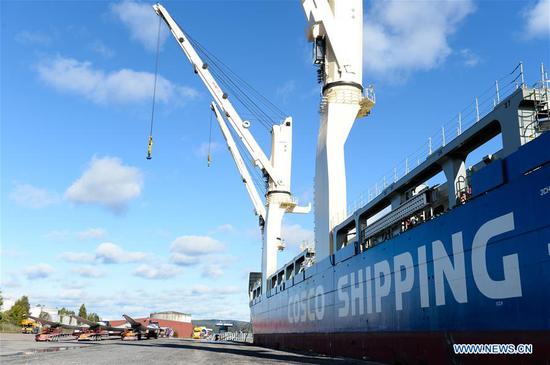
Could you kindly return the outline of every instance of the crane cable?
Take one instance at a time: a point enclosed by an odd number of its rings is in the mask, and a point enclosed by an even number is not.
[[[147,159],[150,160],[151,158],[153,142],[153,135],[152,137],[153,132],[154,116],[155,108],[156,92],[158,73],[159,63],[160,43],[161,21],[161,17],[159,17],[158,26],[157,36],[156,55],[155,65],[154,82],[152,102],[152,106],[150,126],[150,130],[148,146],[147,155]]]
[[[212,114],[214,113],[210,113],[209,132],[208,150],[207,161],[208,167],[212,166],[211,165],[211,147],[212,129]]]

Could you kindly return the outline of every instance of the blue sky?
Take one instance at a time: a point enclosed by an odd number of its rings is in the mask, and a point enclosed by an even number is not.
[[[157,20],[148,2],[16,2],[2,1],[1,8],[1,289],[5,298],[29,295],[32,304],[77,307],[82,302],[105,318],[119,318],[123,312],[141,316],[160,309],[190,312],[195,317],[248,318],[247,273],[260,268],[261,244],[252,206],[217,127],[213,129],[213,166],[207,167],[205,149],[209,138],[210,98],[174,40],[164,31],[161,38],[160,75],[152,161],[145,160],[151,104]],[[377,104],[371,116],[356,122],[346,146],[348,174],[348,202],[353,202],[398,163],[421,146],[476,97],[523,60],[528,83],[538,81],[540,61],[549,64],[549,0],[517,1],[392,1],[365,1],[364,81],[376,85]],[[310,61],[310,46],[304,38],[305,20],[299,1],[183,1],[163,3],[183,28],[294,119],[293,192],[302,203],[311,203],[319,96],[315,70]],[[298,253],[301,241],[312,240],[313,216],[287,216],[283,233],[288,247],[279,257],[281,264]],[[269,135],[262,128],[252,128],[263,147],[268,151]]]

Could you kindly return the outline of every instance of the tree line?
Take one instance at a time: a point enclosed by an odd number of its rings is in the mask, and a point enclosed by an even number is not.
[[[20,325],[22,320],[27,319],[30,313],[30,304],[27,296],[21,296],[8,311],[0,312],[0,321],[11,323],[15,325]],[[85,305],[83,302],[78,311],[78,316],[87,320],[95,322],[101,321],[97,313],[92,312],[88,313]],[[59,317],[68,317],[72,315],[76,315],[75,311],[70,310],[64,307],[58,310]],[[52,320],[48,312],[42,312],[39,318],[46,320]],[[3,298],[0,290],[0,306],[3,305]]]

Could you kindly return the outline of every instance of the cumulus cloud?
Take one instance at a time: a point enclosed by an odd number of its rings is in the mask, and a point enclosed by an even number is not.
[[[60,255],[60,259],[67,262],[78,263],[89,263],[95,261],[95,255],[90,253],[80,252],[65,252]]]
[[[98,54],[104,57],[105,58],[110,58],[114,56],[114,51],[103,43],[103,42],[99,40],[95,40],[91,45],[91,49]]]
[[[132,1],[124,1],[119,3],[111,5],[111,11],[128,29],[132,38],[142,44],[147,50],[152,51],[156,50],[159,23],[159,18],[155,13],[149,3],[140,3]],[[160,44],[162,45],[166,40],[168,33],[164,24],[161,24]]]
[[[136,269],[133,273],[136,276],[148,279],[165,279],[174,277],[181,274],[181,269],[168,265],[151,265],[143,264]]]
[[[49,277],[55,270],[49,265],[44,263],[40,263],[35,265],[26,267],[23,271],[24,275],[29,279],[41,279]]]
[[[96,250],[96,259],[101,262],[109,264],[114,263],[120,263],[139,262],[144,260],[147,258],[147,254],[142,252],[135,252],[127,251],[123,249],[119,246],[113,243],[108,242],[104,242],[99,245]]]
[[[525,23],[525,28],[524,33],[529,38],[542,38],[550,36],[550,0],[538,0],[533,7],[525,8],[523,15]],[[532,2],[528,2],[528,4],[532,4]]]
[[[149,257],[147,253],[136,251],[127,251],[118,245],[110,242],[103,242],[97,246],[95,253],[79,252],[64,252],[59,257],[66,262],[79,263],[100,263],[109,264],[124,263],[139,262],[143,261]]]
[[[192,287],[192,294],[195,295],[200,295],[210,293],[212,290],[212,288],[203,284],[199,284]]]
[[[205,277],[215,279],[219,278],[223,276],[223,271],[220,267],[220,266],[216,264],[211,264],[213,265],[204,265],[202,269],[202,276]]]
[[[9,198],[19,205],[28,208],[43,208],[60,202],[60,198],[58,194],[41,188],[35,187],[29,184],[17,183],[16,181],[15,186],[9,195]]]
[[[466,66],[471,67],[478,65],[481,60],[479,56],[475,53],[469,49],[465,48],[467,49],[461,49],[459,52],[460,57],[462,58],[463,62]]]
[[[74,203],[81,204],[96,204],[104,207],[116,213],[124,212],[130,200],[134,199],[140,195],[143,187],[143,179],[141,171],[137,168],[123,164],[119,158],[111,157],[98,158],[94,157],[91,161],[87,169],[78,180],[77,180],[65,191],[65,197]]]
[[[448,38],[454,33],[465,17],[474,11],[474,6],[472,0],[457,1],[424,1],[374,0],[365,17],[364,32],[364,69],[373,74],[405,76],[412,71],[433,69],[443,63],[452,51]]]
[[[88,229],[83,231],[77,232],[77,237],[79,240],[96,239],[101,239],[105,237],[106,233],[105,229],[99,228],[90,228]]]
[[[232,286],[220,287],[216,288],[201,284],[199,284],[192,287],[191,292],[194,295],[201,295],[213,293],[225,295],[236,294],[242,292],[242,288],[236,287],[237,286]]]
[[[73,273],[77,274],[82,277],[89,278],[96,278],[103,277],[105,273],[100,269],[96,266],[90,265],[86,265],[84,266],[78,267],[71,270]]]
[[[42,45],[42,46],[50,44],[52,39],[46,34],[42,32],[34,31],[23,30],[15,35],[15,40],[21,44],[32,45]]]
[[[196,256],[191,256],[175,252],[171,254],[170,261],[174,264],[181,266],[191,266],[195,265],[199,262],[199,258]]]
[[[183,254],[189,256],[199,256],[211,254],[216,253],[222,252],[225,248],[223,243],[215,239],[208,236],[181,236],[172,242],[171,247],[171,252]]]
[[[136,71],[129,69],[124,69],[108,72],[95,67],[89,62],[82,62],[74,59],[59,56],[45,59],[35,67],[41,79],[47,84],[61,91],[82,96],[98,104],[123,103],[149,101],[151,97],[154,83],[154,74],[148,72]],[[165,78],[159,75],[157,80],[156,97],[159,102],[174,102],[179,103],[196,98],[199,94],[195,89],[174,84]]]
[[[229,233],[234,231],[236,229],[230,224],[222,224],[215,228],[214,232],[219,233]]]
[[[281,235],[287,247],[294,247],[298,248],[303,244],[312,244],[314,241],[314,235],[313,231],[305,228],[298,224],[283,224]]]
[[[5,288],[16,288],[21,286],[21,284],[18,277],[13,275],[9,275],[2,274],[4,275],[0,275],[0,286],[1,286]]]

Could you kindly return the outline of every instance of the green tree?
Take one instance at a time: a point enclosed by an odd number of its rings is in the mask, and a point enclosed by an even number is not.
[[[86,318],[87,318],[87,311],[85,305],[86,304],[82,304],[79,309],[79,317]]]
[[[23,296],[17,300],[10,310],[7,313],[7,317],[13,324],[19,325],[23,319],[28,318],[30,307],[29,301],[27,296]]]
[[[60,317],[60,321],[63,321],[64,318],[69,317],[70,319],[70,316],[75,315],[75,312],[71,310],[69,310],[64,307],[63,307],[57,311]]]
[[[61,316],[75,315],[75,312],[64,307],[62,307],[62,308],[58,310],[58,314]]]
[[[99,322],[100,320],[99,315],[93,312],[89,314],[87,319],[94,322]]]
[[[49,313],[47,312],[41,312],[39,316],[39,318],[44,320],[51,321],[51,317]]]
[[[1,290],[0,293],[0,320],[4,319],[3,318],[3,314],[1,308],[3,305],[3,298]]]

